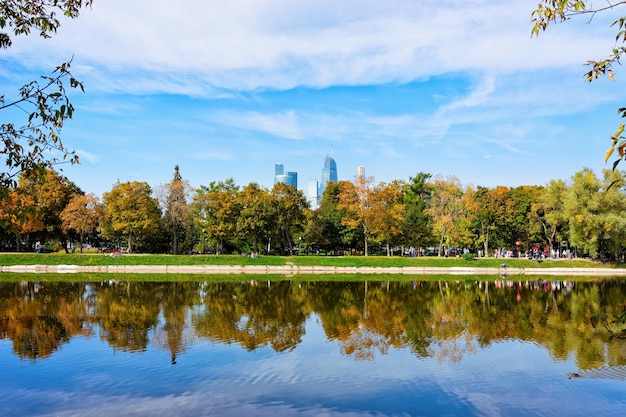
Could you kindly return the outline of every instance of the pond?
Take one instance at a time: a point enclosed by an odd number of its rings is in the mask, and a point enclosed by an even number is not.
[[[626,281],[620,280],[477,280],[471,277],[442,280],[367,281],[357,282],[273,281],[255,280],[242,276],[241,281],[215,282],[211,279],[181,282],[125,282],[123,275],[99,282],[22,281],[0,283],[0,416],[529,416],[613,416],[626,414],[626,342],[609,336],[621,327],[592,326],[591,317],[621,313],[626,299]]]

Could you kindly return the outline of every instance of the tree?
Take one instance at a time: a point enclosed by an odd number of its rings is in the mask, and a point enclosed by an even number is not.
[[[84,194],[82,190],[72,182],[52,169],[46,169],[39,175],[32,173],[22,173],[19,180],[20,187],[27,191],[34,199],[40,213],[42,219],[45,225],[45,238],[52,238],[60,243],[67,253],[67,238],[62,227],[62,221],[60,215],[67,205],[70,199],[73,194]]]
[[[180,174],[178,165],[176,165],[173,180],[160,188],[159,198],[163,212],[163,220],[165,227],[170,233],[171,237],[172,251],[175,255],[179,253],[179,239],[187,232],[191,231],[192,227],[190,199],[191,187],[188,182],[183,180]]]
[[[431,186],[432,191],[427,211],[433,222],[433,232],[438,236],[438,256],[441,256],[443,247],[447,242],[450,233],[463,212],[463,205],[462,201],[463,191],[459,179],[452,176],[445,178],[437,176]]]
[[[531,13],[531,20],[534,24],[531,30],[531,36],[538,36],[540,32],[546,31],[550,24],[569,20],[575,17],[586,15],[590,17],[589,21],[598,13],[610,11],[622,6],[626,5],[626,1],[619,1],[602,3],[600,7],[595,7],[591,2],[578,0],[540,0],[538,8]],[[610,52],[604,59],[590,60],[586,63],[592,68],[585,75],[586,81],[591,82],[604,75],[613,80],[615,79],[614,70],[615,64],[619,64],[622,57],[626,51],[626,16],[622,16],[612,22],[611,26],[616,30],[616,44],[610,48]],[[618,157],[613,164],[613,171],[617,167],[620,161],[626,157],[626,137],[623,136],[624,124],[621,124],[611,139],[611,145],[604,156],[607,162],[617,149]],[[626,118],[626,107],[618,108],[618,114]]]
[[[65,233],[73,232],[79,235],[79,240],[80,244],[79,249],[82,254],[85,234],[86,235],[95,231],[97,224],[97,212],[98,198],[93,194],[86,195],[78,194],[74,194],[65,208],[60,215],[62,223],[62,228]]]
[[[586,168],[574,174],[571,185],[566,192],[564,198],[565,214],[569,221],[569,239],[572,246],[593,257],[602,256],[622,250],[622,243],[626,227],[626,203],[623,191],[621,187],[609,187],[616,179],[619,174],[614,172],[606,173],[603,180],[598,179],[591,169]]]
[[[431,198],[432,187],[426,182],[431,178],[431,174],[420,172],[414,177],[410,177],[409,182],[403,189],[403,203],[405,207],[404,221],[401,226],[403,231],[402,238],[404,244],[414,247],[423,247],[429,245],[432,240],[432,217],[427,213],[428,204]]]
[[[387,256],[391,256],[391,252],[390,243],[399,241],[401,236],[404,219],[405,207],[403,203],[403,190],[405,184],[401,181],[394,181],[388,184],[382,183],[372,189],[369,195],[370,209],[365,213],[368,217],[367,221],[370,226],[370,231],[375,242],[379,244],[384,244],[386,248]]]
[[[193,206],[198,229],[201,230],[203,242],[202,250],[204,253],[204,237],[211,239],[215,244],[216,255],[222,253],[225,246],[234,244],[237,236],[237,220],[239,216],[241,208],[238,194],[240,189],[235,183],[233,178],[229,178],[225,181],[211,182],[208,187],[202,185],[194,197]]]
[[[16,251],[19,252],[21,244],[21,237],[25,234],[39,231],[44,229],[44,224],[41,218],[40,213],[36,206],[34,198],[30,194],[26,193],[21,188],[17,188],[10,191],[5,198],[0,199],[0,225],[3,225],[6,231],[14,236],[16,245]]]
[[[239,204],[241,208],[240,214],[237,220],[237,233],[244,243],[247,249],[251,249],[255,252],[260,252],[263,247],[267,244],[268,252],[271,247],[271,237],[276,225],[275,213],[272,207],[272,199],[270,193],[264,188],[255,183],[251,183],[238,192]]]
[[[152,197],[152,189],[146,182],[134,182],[117,183],[112,190],[103,194],[104,210],[104,218],[100,225],[101,232],[108,237],[114,239],[123,236],[127,241],[127,252],[132,253],[134,243],[143,239],[150,233],[159,229],[159,221],[161,214],[157,200]]]
[[[556,240],[559,236],[558,233],[564,230],[567,224],[567,217],[564,212],[564,198],[567,188],[565,181],[561,180],[551,180],[540,195],[537,201],[533,203],[531,211],[539,222],[546,238],[552,250],[554,250]]]
[[[0,125],[0,139],[4,146],[0,153],[4,159],[7,171],[0,172],[0,185],[14,186],[18,175],[22,172],[36,172],[41,173],[43,168],[48,168],[61,161],[78,162],[77,155],[65,147],[60,138],[60,133],[65,120],[72,118],[74,109],[66,93],[64,79],[69,79],[69,86],[84,91],[83,84],[74,77],[70,70],[71,60],[60,65],[49,75],[30,82],[20,88],[15,96],[8,96],[4,93],[0,94],[0,110],[7,110],[13,108],[22,110],[26,117],[24,122],[8,122]],[[81,8],[92,5],[92,0],[1,0],[0,5],[0,30],[11,26],[14,36],[27,35],[33,30],[38,31],[41,37],[48,38],[55,32],[61,23],[57,16],[59,12],[70,18],[78,17]],[[12,45],[12,40],[9,34],[0,31],[0,48],[5,49]]]
[[[338,182],[339,188],[338,203],[337,208],[340,212],[342,216],[341,224],[362,233],[364,248],[364,255],[368,256],[369,252],[368,247],[368,240],[370,237],[370,227],[369,223],[370,217],[368,212],[371,208],[370,204],[371,184],[374,178],[364,178],[358,177],[355,183],[344,181]]]
[[[294,237],[298,235],[302,236],[304,230],[305,220],[305,212],[308,208],[308,203],[303,193],[295,187],[279,182],[274,185],[271,193],[274,205],[276,223],[274,239],[284,250],[290,253],[295,245]]]

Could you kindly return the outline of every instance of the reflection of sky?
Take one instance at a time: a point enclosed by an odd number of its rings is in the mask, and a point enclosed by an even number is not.
[[[554,362],[542,346],[510,340],[465,354],[459,362],[416,357],[407,349],[390,349],[387,355],[376,353],[374,361],[362,361],[340,354],[340,341],[328,341],[315,316],[308,320],[302,342],[293,351],[277,353],[268,347],[249,352],[237,345],[215,344],[200,340],[178,356],[178,363],[171,366],[169,352],[151,346],[144,352],[131,353],[113,349],[98,338],[73,338],[50,357],[36,362],[21,361],[12,353],[10,341],[0,341],[0,415],[91,416],[264,416],[467,415],[493,416],[540,415],[623,415],[626,410],[626,383],[622,381],[586,379],[567,379],[566,373],[577,370],[573,361]]]

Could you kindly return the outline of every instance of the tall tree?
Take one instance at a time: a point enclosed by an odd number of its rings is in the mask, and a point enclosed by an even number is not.
[[[561,238],[565,238],[565,232],[568,221],[568,217],[565,215],[564,206],[564,198],[567,188],[565,181],[561,180],[551,180],[545,188],[543,189],[538,198],[532,205],[531,211],[535,218],[540,224],[544,235],[548,242],[552,250],[556,250],[556,242]]]
[[[104,211],[104,218],[100,225],[101,232],[110,238],[124,237],[127,242],[127,252],[132,253],[135,242],[140,242],[146,235],[159,229],[159,220],[161,216],[158,201],[152,197],[152,191],[150,186],[144,182],[133,181],[114,185],[113,189],[103,195]]]
[[[358,177],[354,183],[346,181],[341,181],[338,183],[339,187],[338,203],[337,208],[340,212],[342,216],[342,225],[347,226],[359,233],[362,233],[363,239],[364,255],[369,256],[368,241],[370,237],[370,224],[369,226],[371,205],[370,196],[372,188],[373,177],[365,178]]]
[[[174,171],[174,175],[171,182],[161,187],[159,191],[159,198],[163,212],[163,220],[165,228],[170,232],[171,240],[171,249],[174,254],[179,254],[179,241],[185,234],[185,232],[189,233],[192,229],[193,224],[191,216],[191,207],[189,203],[191,192],[191,187],[187,181],[183,180],[180,174],[178,165],[176,165]]]
[[[305,222],[305,210],[308,210],[308,203],[303,193],[295,187],[279,182],[274,185],[271,193],[274,205],[276,224],[274,239],[284,250],[291,253],[295,245],[295,237],[303,234]]]
[[[431,198],[432,188],[428,182],[431,177],[431,174],[420,172],[414,177],[410,177],[409,182],[403,189],[403,203],[405,207],[405,211],[404,220],[402,224],[403,237],[402,238],[403,244],[418,248],[427,246],[431,244],[433,235],[432,230],[432,218],[427,211],[429,202]]]
[[[60,215],[69,202],[73,194],[84,194],[82,190],[64,176],[52,169],[45,169],[41,175],[37,175],[33,173],[24,173],[20,176],[19,185],[33,197],[38,208],[45,226],[45,235],[46,239],[51,238],[61,243],[63,248],[67,253],[67,237],[62,227],[62,221]]]
[[[0,198],[0,223],[6,231],[15,237],[16,251],[20,252],[21,240],[22,236],[26,234],[43,230],[45,226],[33,197],[19,187],[10,191],[4,198]]]
[[[433,231],[438,238],[438,256],[441,256],[444,245],[449,246],[449,237],[451,232],[460,218],[463,211],[463,204],[462,200],[463,192],[459,179],[452,176],[445,178],[441,176],[437,176],[432,183],[431,188],[432,190],[427,211],[433,222]]]
[[[216,254],[222,253],[226,245],[234,245],[237,235],[237,222],[241,208],[239,196],[239,188],[235,183],[233,178],[229,178],[225,181],[212,182],[208,186],[201,186],[194,197],[193,206],[194,214],[197,224],[198,229],[201,230],[203,242],[202,250],[204,251],[204,238],[206,237],[214,242]]]
[[[79,250],[82,254],[84,243],[84,237],[88,234],[94,232],[97,226],[97,209],[98,201],[97,197],[93,194],[84,195],[80,194],[74,194],[67,205],[61,213],[60,216],[62,223],[62,228],[65,233],[73,232],[79,235]]]
[[[15,186],[17,176],[22,172],[28,173],[35,172],[41,173],[43,168],[48,168],[61,161],[79,162],[77,155],[64,146],[60,136],[64,121],[73,117],[74,108],[67,95],[64,80],[69,79],[69,88],[78,88],[84,91],[82,83],[75,78],[70,70],[71,60],[59,65],[51,74],[30,82],[19,88],[16,94],[8,95],[2,91],[0,95],[0,111],[15,108],[22,110],[25,117],[24,121],[9,122],[0,124],[0,140],[3,144],[0,154],[5,160],[6,171],[0,172],[0,185]],[[11,27],[14,36],[27,35],[36,30],[42,38],[50,38],[62,23],[57,17],[58,12],[70,18],[77,17],[82,8],[92,5],[92,0],[2,0],[0,4],[0,29]],[[0,32],[0,48],[5,49],[12,45],[11,35],[5,32]]]
[[[271,237],[276,224],[275,213],[272,206],[272,198],[269,192],[264,188],[255,183],[250,183],[238,193],[239,200],[239,204],[241,208],[240,214],[237,220],[237,233],[246,248],[258,253],[267,245],[268,250],[271,250]]]
[[[373,238],[376,243],[384,245],[386,249],[387,256],[391,256],[391,243],[396,243],[400,240],[402,232],[402,225],[405,219],[405,206],[403,202],[403,191],[405,183],[401,181],[394,181],[390,183],[381,183],[371,189],[369,196],[370,208],[367,212],[368,217],[367,221],[370,226],[371,233]]]

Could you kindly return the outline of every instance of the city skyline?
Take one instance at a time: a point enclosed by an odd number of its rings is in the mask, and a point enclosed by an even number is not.
[[[78,153],[80,165],[62,165],[63,174],[85,191],[101,195],[119,181],[144,181],[154,187],[170,182],[177,164],[183,178],[195,187],[232,178],[239,184],[257,183],[271,189],[273,177],[264,174],[279,155],[286,167],[297,167],[301,190],[308,187],[303,181],[320,176],[320,152],[331,147],[341,167],[340,179],[353,180],[358,166],[364,166],[375,181],[408,180],[419,172],[456,177],[465,185],[497,186],[544,185],[552,179],[567,179],[586,166],[598,173],[607,166],[603,159],[611,137],[621,122],[616,110],[626,104],[625,70],[616,67],[614,82],[604,77],[592,83],[585,83],[586,61],[606,57],[615,43],[615,32],[610,26],[622,8],[558,25],[532,39],[530,16],[537,5],[526,0],[461,2],[449,0],[401,1],[346,0],[342,2],[269,0],[258,4],[236,0],[227,4],[181,0],[173,10],[165,0],[154,0],[150,5],[111,0],[97,1],[74,21],[59,15],[61,26],[49,40],[35,35],[12,37],[13,45],[0,54],[0,90],[8,103],[18,98],[20,86],[51,72],[56,66],[72,58],[72,73],[84,83],[85,93],[69,91],[75,111],[60,133],[64,145]],[[22,111],[5,109],[2,122],[25,123]]]

